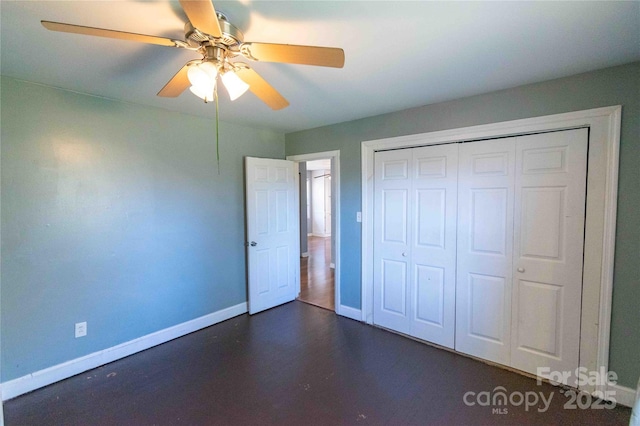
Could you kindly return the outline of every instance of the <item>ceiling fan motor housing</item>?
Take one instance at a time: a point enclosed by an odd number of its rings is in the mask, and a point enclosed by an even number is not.
[[[222,45],[227,48],[238,45],[244,41],[244,35],[239,29],[228,22],[225,15],[218,12],[217,15],[220,26],[222,37],[216,38],[201,31],[196,28],[188,21],[185,25],[185,38],[192,47],[200,47],[203,43],[208,42],[215,44]]]

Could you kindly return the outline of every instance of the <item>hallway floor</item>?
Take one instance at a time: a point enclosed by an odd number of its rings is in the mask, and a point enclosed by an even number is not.
[[[312,236],[308,238],[308,249],[309,257],[305,258],[301,258],[301,283],[300,294],[297,300],[333,311],[335,310],[335,292],[334,269],[330,268],[331,258],[331,237],[314,237]]]

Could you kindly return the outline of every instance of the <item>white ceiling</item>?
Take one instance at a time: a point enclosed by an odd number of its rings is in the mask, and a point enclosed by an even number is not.
[[[640,2],[581,2],[492,2],[354,1],[237,1],[214,1],[216,8],[245,33],[245,41],[251,41],[343,47],[346,58],[345,68],[341,69],[261,62],[250,64],[290,101],[290,107],[273,112],[250,92],[232,103],[223,95],[220,102],[221,120],[286,132],[311,128],[546,80],[606,67],[640,60]],[[131,42],[47,31],[40,24],[41,19],[182,39],[185,16],[177,1],[113,0],[109,1],[4,1],[0,2],[1,54],[2,75],[85,93],[213,118],[215,108],[186,91],[178,98],[160,98],[155,95],[181,66],[200,55],[186,50]]]

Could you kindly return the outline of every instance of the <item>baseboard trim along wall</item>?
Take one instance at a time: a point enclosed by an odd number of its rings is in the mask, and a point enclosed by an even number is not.
[[[362,310],[343,305],[340,305],[337,313],[342,316],[355,320],[360,321],[362,321]]]
[[[50,367],[1,384],[1,393],[3,402],[26,393],[125,357],[215,324],[245,313],[247,312],[247,303],[243,302],[237,305],[226,308],[203,316],[135,339],[97,352]]]
[[[609,391],[613,391],[616,393],[611,397],[615,398],[617,404],[623,405],[629,407],[633,407],[635,402],[636,390],[622,386],[618,385],[611,385],[611,384],[607,386]]]

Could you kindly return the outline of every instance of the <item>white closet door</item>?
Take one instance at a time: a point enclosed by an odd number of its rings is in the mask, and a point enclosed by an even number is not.
[[[412,193],[413,207],[410,269],[412,310],[411,335],[453,349],[455,329],[456,236],[458,144],[448,144],[413,149],[413,166]]]
[[[588,138],[587,128],[521,137],[517,137],[515,211],[513,308],[511,366],[535,374],[538,367],[548,367],[552,371],[575,371],[579,362],[579,352],[585,205],[587,148]],[[576,377],[572,374],[572,381],[566,384],[574,386]]]
[[[451,144],[376,153],[375,203],[374,282],[374,323],[428,341],[453,348],[455,329],[456,210],[457,196],[457,144]]]
[[[411,150],[399,150],[376,153],[375,157],[374,262],[374,323],[409,335],[411,326],[409,282],[410,236],[409,224],[411,208],[410,202],[411,182]]]
[[[502,139],[461,144],[459,150],[457,269],[456,308],[456,330],[455,347],[458,351],[499,363],[509,365],[510,359],[511,300],[513,225],[515,150],[514,138]]]

